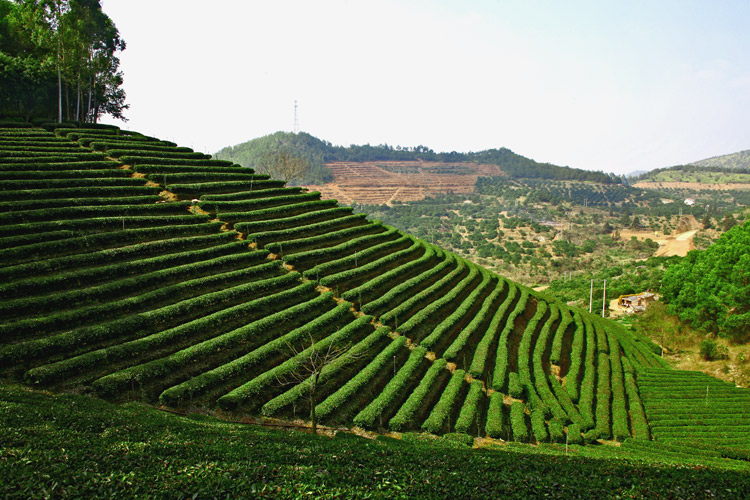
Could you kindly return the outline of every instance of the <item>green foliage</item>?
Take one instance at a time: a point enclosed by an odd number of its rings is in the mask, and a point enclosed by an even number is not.
[[[313,184],[317,185],[332,181],[333,176],[324,164],[324,152],[330,145],[304,132],[296,134],[284,132],[278,132],[273,134],[259,138],[231,147],[226,147],[214,154],[214,158],[225,159],[256,170],[262,173],[269,157],[283,153],[299,156],[306,164],[305,172],[301,177],[295,180],[301,184]]]
[[[672,313],[678,314],[681,320],[690,323],[693,327],[739,341],[747,341],[750,329],[750,221],[726,231],[713,245],[704,251],[692,251],[680,262],[672,265],[665,271],[663,291],[664,300],[669,304],[668,310]]]
[[[318,334],[327,330],[330,324],[338,324],[351,319],[347,303],[331,308],[331,295],[315,297],[315,306],[319,313],[317,317],[303,325],[268,341],[242,356],[198,375],[182,383],[166,389],[159,397],[160,402],[173,406],[198,396],[214,387],[222,385],[243,373],[250,373],[253,368],[275,357],[283,358],[292,356],[289,346],[298,346],[308,340],[314,333]],[[254,328],[260,338],[268,338],[268,334],[263,334],[261,328],[273,329],[272,314],[267,314]],[[255,307],[268,307],[270,296],[255,300]],[[310,305],[298,303],[291,303],[291,308],[299,312]],[[202,322],[204,327],[209,326],[208,322]],[[298,299],[306,296],[298,295]],[[277,296],[273,300],[280,300]]]
[[[499,336],[499,342],[496,356],[496,360],[492,384],[492,388],[496,391],[502,391],[506,386],[506,381],[509,385],[510,378],[507,374],[508,364],[508,338],[513,330],[516,318],[525,311],[529,295],[529,290],[522,287],[518,287],[521,291],[519,299],[508,318],[502,331]],[[522,391],[516,375],[514,377],[513,390],[511,394],[519,394],[519,387],[521,392]]]
[[[409,380],[418,369],[424,364],[427,351],[425,348],[417,347],[411,353],[406,362],[390,380],[381,393],[366,407],[354,417],[353,421],[354,425],[365,428],[373,428],[378,420],[398,396],[403,387],[407,385]]]
[[[136,404],[116,405],[75,394],[51,395],[6,385],[0,387],[0,425],[4,429],[0,452],[22,458],[0,462],[1,492],[7,498],[29,498],[29,491],[52,491],[62,497],[130,497],[135,493],[144,498],[167,498],[261,496],[295,498],[303,491],[320,498],[421,498],[454,496],[464,498],[575,498],[696,498],[729,496],[737,499],[750,496],[746,470],[730,471],[726,459],[711,467],[679,467],[666,463],[674,449],[658,448],[658,442],[645,442],[642,449],[619,447],[615,459],[607,446],[587,449],[570,446],[570,457],[563,450],[539,447],[480,449],[449,447],[440,440],[390,439],[367,440],[355,436],[330,438],[296,431],[225,422],[204,415],[179,416]],[[268,474],[269,469],[280,470],[293,467],[295,474]],[[702,460],[709,461],[710,452],[702,450]],[[488,463],[491,467],[492,480],[488,482]],[[136,456],[138,473],[132,473]]]
[[[524,395],[524,387],[521,382],[519,374],[516,372],[511,372],[508,377],[508,391],[511,397],[518,399],[522,398]]]
[[[391,341],[388,346],[375,356],[373,360],[351,378],[339,389],[316,406],[316,413],[320,419],[325,419],[341,408],[348,402],[355,397],[358,392],[376,377],[377,373],[379,372],[397,357],[399,350],[403,349],[406,339],[400,336]],[[385,335],[388,329],[384,326],[375,331],[380,335]]]
[[[294,227],[298,225],[303,225],[311,223],[320,222],[344,216],[351,215],[352,211],[351,207],[338,207],[317,211],[309,212],[295,216],[284,218],[234,224],[236,230],[249,234],[256,232],[272,230],[280,230]]]
[[[413,243],[407,248],[384,255],[376,260],[361,266],[341,271],[324,277],[319,280],[320,285],[336,289],[341,293],[362,284],[368,280],[380,274],[400,265],[406,261],[417,258],[424,253],[424,248],[419,241],[409,240]]]
[[[430,332],[429,335],[434,335],[436,331],[440,333],[440,329],[433,329],[435,325],[440,323],[442,318],[440,312],[448,310],[449,305],[455,303],[465,290],[471,289],[474,282],[481,276],[480,269],[476,266],[468,264],[469,272],[456,286],[448,290],[441,290],[442,295],[433,299],[427,306],[420,310],[406,321],[396,327],[400,334],[417,338],[423,338],[425,333]],[[424,340],[430,347],[435,338],[426,337]],[[383,322],[388,321],[385,315],[381,319]]]
[[[317,236],[306,238],[301,238],[294,240],[283,242],[276,242],[267,244],[265,248],[275,254],[285,256],[303,251],[316,249],[325,246],[344,242],[357,237],[380,233],[385,230],[381,225],[372,223],[339,230]],[[285,207],[280,207],[276,213],[290,213]],[[249,212],[250,216],[256,216],[259,211],[255,212]],[[248,216],[243,216],[242,219],[247,220]],[[321,203],[327,201],[322,199]],[[270,211],[277,209],[267,209]],[[296,211],[292,209],[292,214]],[[226,216],[222,214],[222,219]]]
[[[428,417],[422,425],[422,430],[436,434],[450,432],[451,428],[451,415],[458,401],[464,387],[465,379],[465,372],[459,369],[454,372],[439,400]],[[471,422],[466,422],[470,420],[469,410],[464,416],[461,428],[465,430],[455,429],[459,432],[467,432]],[[478,394],[476,387],[474,391],[476,399],[481,395],[481,387]]]
[[[510,420],[513,437],[513,440],[522,442],[528,440],[528,428],[525,421],[525,414],[524,412],[525,408],[523,403],[519,401],[512,401],[510,412]]]
[[[154,228],[133,229],[122,231],[113,231],[109,233],[99,233],[58,241],[49,241],[0,250],[0,259],[9,264],[19,264],[44,257],[48,258],[73,253],[77,250],[95,250],[126,243],[139,243],[149,239],[177,237],[218,232],[221,223],[206,223],[193,225],[162,226]],[[122,217],[118,220],[120,228],[122,225]]]
[[[119,69],[119,52],[125,49],[125,44],[113,22],[102,10],[98,2],[63,1],[52,3],[31,1],[15,4],[3,0],[0,33],[0,87],[4,91],[0,98],[0,115],[18,116],[26,120],[36,117],[61,121],[63,112],[67,120],[94,122],[105,113],[123,119],[122,112],[129,107],[125,102],[125,93],[121,88],[123,77]],[[58,98],[62,107],[58,115]],[[58,87],[58,76],[64,85]]]
[[[311,350],[302,352],[296,356],[296,362],[291,363],[297,379],[309,374],[307,379],[266,403],[261,410],[264,415],[273,415],[303,399],[312,397],[316,406],[319,396],[318,391],[320,387],[343,373],[346,367],[358,361],[360,357],[368,356],[368,351],[377,345],[385,336],[385,332],[381,330],[375,330],[371,324],[372,317],[363,316],[355,319],[335,333],[335,337],[329,343],[323,342],[315,345],[316,352],[322,352],[330,345],[339,348],[338,355],[327,363],[316,366],[311,363]],[[351,337],[357,338],[365,334],[370,334],[350,347],[341,344],[341,339]],[[313,381],[317,369],[320,376],[314,386]],[[350,315],[349,304],[343,303],[337,307],[347,306],[346,312]],[[311,332],[315,329],[308,327]],[[318,320],[311,321],[308,325]]]
[[[538,409],[534,409],[531,413],[531,418],[532,430],[534,437],[537,442],[544,442],[548,441],[550,437],[546,425],[545,420],[545,416],[543,411]]]
[[[711,338],[705,338],[700,343],[700,355],[706,360],[710,361],[724,359],[729,359],[728,348],[720,344],[715,340]]]
[[[423,403],[423,400],[427,397],[435,382],[439,377],[445,368],[447,363],[445,359],[439,358],[431,365],[414,391],[409,396],[406,401],[394,416],[388,423],[388,428],[398,431],[403,431],[414,427],[413,419]],[[404,336],[399,338],[405,340]]]
[[[487,310],[480,309],[480,315],[470,314],[482,304],[479,297],[486,297],[486,290],[496,288],[496,280],[485,270],[480,270],[482,281],[458,306],[455,310],[435,327],[420,343],[426,347],[432,348],[447,337],[455,339],[442,355],[449,361],[456,358],[470,337],[478,327],[484,318],[482,313]],[[472,317],[471,323],[462,326],[466,319]]]
[[[577,424],[570,424],[567,429],[567,442],[571,444],[579,444],[583,443],[583,437],[581,431],[581,427]]]
[[[495,438],[499,438],[508,435],[505,422],[504,424],[503,407],[503,395],[499,392],[493,392],[490,396],[490,398],[485,427],[488,437]]]
[[[176,194],[187,197],[199,197],[204,194],[217,194],[234,193],[238,191],[250,191],[254,189],[259,190],[277,188],[281,188],[285,186],[285,181],[260,179],[249,182],[247,180],[237,181],[211,182],[184,184],[171,184],[167,186],[170,191]]]
[[[426,251],[422,257],[405,264],[367,282],[345,293],[357,294],[361,291],[368,294],[361,308],[363,312],[377,316],[382,313],[381,321],[386,322],[393,318],[394,325],[398,325],[398,312],[407,313],[413,304],[424,300],[444,282],[449,282],[455,275],[459,275],[466,266],[454,268],[448,275],[443,275],[456,264],[455,256],[446,254],[430,245],[426,245]],[[398,282],[402,276],[411,274],[415,272],[420,273],[404,281]],[[436,264],[423,271],[423,266],[437,259]],[[434,278],[443,277],[435,283]],[[381,290],[382,294],[377,295]]]
[[[267,393],[269,386],[276,384],[295,373],[310,356],[311,351],[324,351],[332,346],[338,346],[349,345],[361,332],[360,328],[367,324],[368,318],[363,316],[337,331],[303,350],[279,365],[267,370],[224,395],[217,400],[218,405],[225,409],[234,409],[245,405],[257,406],[261,401],[261,393]],[[277,322],[280,326],[298,316],[302,309],[306,308],[312,313],[318,308],[317,304],[305,303],[264,318],[261,322]],[[267,325],[253,325],[258,331],[253,331],[249,328],[238,330],[237,335],[233,332],[220,338],[222,342],[234,342],[246,336],[252,336],[267,329]],[[231,362],[237,363],[241,369],[243,358]],[[331,300],[331,296],[327,295],[327,300]],[[190,352],[190,356],[198,354]]]
[[[548,427],[549,435],[551,441],[556,443],[560,443],[565,441],[565,435],[563,425],[563,423],[560,419],[554,418],[549,421]]]
[[[118,160],[125,164],[133,166],[142,165],[184,166],[211,167],[221,167],[234,168],[236,172],[242,170],[230,161],[211,159],[188,159],[166,158],[155,156],[122,156]]]
[[[256,243],[260,248],[272,242],[281,242],[316,236],[326,234],[333,231],[342,230],[367,224],[364,214],[354,214],[306,224],[301,224],[285,229],[263,231],[259,231],[247,234],[246,240]]]
[[[473,377],[478,378],[484,375],[487,364],[490,347],[500,333],[500,328],[501,324],[505,318],[509,308],[514,302],[518,293],[518,289],[514,283],[502,280],[497,286],[492,296],[498,296],[507,287],[506,295],[502,303],[495,311],[484,335],[477,345],[469,372]]]
[[[389,229],[384,232],[357,237],[356,236],[340,244],[291,254],[284,256],[284,261],[298,269],[307,269],[317,267],[315,263],[323,263],[353,255],[360,251],[365,250],[396,239],[400,234],[396,229]],[[355,303],[368,286],[373,287],[372,280],[354,290],[346,292],[341,298]],[[340,210],[344,213],[351,213],[349,207],[342,207],[334,210]]]
[[[361,251],[355,250],[354,254],[327,262],[322,263],[303,273],[306,278],[317,280],[322,277],[359,267],[370,263],[381,258],[385,255],[403,250],[412,246],[414,243],[413,239],[407,236],[401,236],[400,238],[374,245]]]
[[[36,357],[44,357],[52,353],[61,353],[98,342],[119,339],[128,339],[135,335],[142,335],[161,325],[166,325],[200,311],[206,314],[215,310],[220,305],[234,305],[235,301],[261,291],[277,288],[282,283],[292,284],[299,275],[289,274],[275,278],[247,283],[248,279],[266,277],[272,266],[262,265],[246,269],[190,280],[125,299],[120,300],[115,304],[94,305],[39,318],[46,325],[52,325],[63,332],[39,338],[31,338],[21,342],[4,346],[0,351],[1,362],[30,360]],[[220,282],[231,284],[236,281],[245,282],[237,286],[204,294],[137,314],[125,314],[134,310],[138,311],[145,303],[154,302],[157,298],[173,297],[179,292],[199,290],[203,287]],[[5,324],[4,328],[16,334],[38,333],[39,321],[27,321],[23,324]],[[81,319],[106,318],[115,315],[116,319],[87,326],[78,326],[86,323]]]
[[[479,435],[480,433],[478,418],[480,414],[480,408],[484,401],[484,394],[482,381],[477,380],[473,380],[470,385],[469,391],[456,421],[455,428],[456,432],[468,434]]]

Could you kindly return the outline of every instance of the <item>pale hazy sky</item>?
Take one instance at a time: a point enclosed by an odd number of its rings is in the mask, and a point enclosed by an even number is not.
[[[292,131],[296,98],[301,130],[338,145],[360,144],[425,145],[437,151],[469,151],[505,147],[535,160],[581,168],[621,173],[688,162],[750,148],[750,2],[744,0],[688,1],[376,1],[102,0],[103,10],[113,19],[128,45],[121,58],[130,110],[126,127],[210,152],[280,130]]]

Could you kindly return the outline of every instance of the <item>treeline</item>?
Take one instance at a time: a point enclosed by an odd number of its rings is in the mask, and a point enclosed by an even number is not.
[[[313,184],[324,182],[330,174],[323,164],[330,162],[424,161],[447,162],[471,162],[497,165],[511,177],[558,180],[570,180],[587,181],[608,184],[618,184],[623,181],[617,175],[558,166],[546,163],[540,163],[517,154],[506,148],[492,149],[478,152],[460,153],[455,151],[438,153],[423,145],[412,147],[391,146],[387,144],[373,146],[368,144],[363,145],[337,146],[303,132],[297,134],[278,132],[271,135],[259,138],[231,147],[223,148],[214,155],[218,158],[227,159],[255,169],[263,156],[270,150],[284,150],[293,152],[307,159],[310,167],[308,178],[317,182],[302,182]]]
[[[730,167],[708,166],[690,164],[688,165],[677,165],[669,167],[658,168],[645,173],[631,180],[631,182],[636,182],[653,179],[658,174],[663,172],[676,171],[687,172],[689,173],[694,172],[707,173],[705,172],[736,174],[750,174],[750,167]]]
[[[14,117],[29,121],[34,117],[39,121],[96,122],[101,115],[108,114],[124,120],[123,111],[128,108],[122,87],[123,78],[117,54],[125,48],[125,43],[112,20],[103,12],[99,0],[18,0],[14,2],[0,0],[0,117]]]

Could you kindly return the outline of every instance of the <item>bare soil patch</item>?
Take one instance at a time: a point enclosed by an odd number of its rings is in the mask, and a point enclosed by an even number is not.
[[[429,196],[446,193],[472,193],[477,178],[481,176],[500,176],[504,174],[496,165],[478,164],[467,162],[448,163],[442,162],[410,161],[406,162],[338,162],[326,164],[334,177],[334,181],[321,186],[305,186],[310,189],[320,191],[323,197],[336,199],[340,202],[350,204],[355,202],[369,204],[391,204],[398,202],[417,201]]]
[[[672,255],[685,256],[691,250],[695,248],[693,238],[702,227],[702,226],[692,215],[683,217],[679,227],[684,231],[674,235],[665,235],[660,232],[656,232],[648,230],[636,230],[624,229],[620,231],[620,235],[625,241],[635,237],[640,240],[650,239],[658,243],[659,247],[654,256],[674,256]]]

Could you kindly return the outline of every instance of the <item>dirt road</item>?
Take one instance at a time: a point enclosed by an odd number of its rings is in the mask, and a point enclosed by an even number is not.
[[[673,239],[667,239],[663,245],[660,245],[660,247],[655,254],[655,256],[672,256],[676,255],[681,256],[685,256],[689,251],[694,249],[695,247],[692,240],[694,236],[699,230],[692,230],[675,235]]]
[[[685,256],[691,250],[695,248],[693,238],[698,231],[703,227],[692,215],[683,217],[681,227],[684,231],[677,234],[668,236],[660,233],[655,233],[651,231],[623,229],[620,234],[623,240],[627,240],[634,236],[640,240],[650,239],[658,243],[659,247],[654,256],[674,256],[672,255]]]

